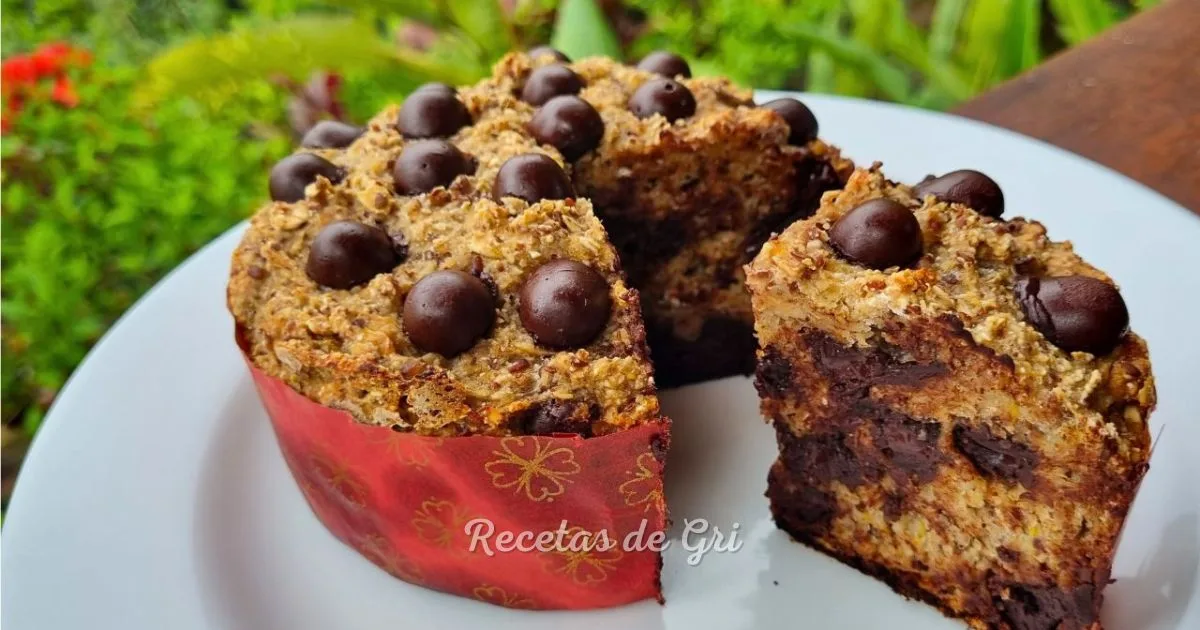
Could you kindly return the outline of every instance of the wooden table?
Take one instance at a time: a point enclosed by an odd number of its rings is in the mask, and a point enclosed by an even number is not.
[[[1166,195],[1200,215],[1200,0],[1171,0],[1142,13],[956,109],[956,113],[1036,137],[1106,165]]]

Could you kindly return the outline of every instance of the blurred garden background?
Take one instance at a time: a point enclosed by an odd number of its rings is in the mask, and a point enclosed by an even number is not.
[[[60,387],[91,346],[135,300],[188,255],[248,215],[266,195],[266,172],[314,122],[328,117],[360,122],[426,80],[464,84],[479,79],[504,52],[549,42],[575,59],[599,53],[634,61],[653,49],[668,49],[687,57],[695,74],[726,74],[745,86],[810,90],[886,100],[944,110],[1098,33],[1157,0],[376,0],[366,2],[282,0],[53,0],[0,0],[2,79],[0,271],[2,329],[3,493],[5,503],[25,449]]]

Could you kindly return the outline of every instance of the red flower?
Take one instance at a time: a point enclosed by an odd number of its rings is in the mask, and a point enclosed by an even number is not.
[[[33,59],[28,56],[20,55],[6,59],[0,67],[0,77],[3,81],[5,91],[11,91],[14,87],[34,83],[38,76],[36,65]]]
[[[79,101],[78,97],[72,85],[66,76],[59,76],[55,83],[51,96],[53,100],[67,107],[73,107],[77,105]]]

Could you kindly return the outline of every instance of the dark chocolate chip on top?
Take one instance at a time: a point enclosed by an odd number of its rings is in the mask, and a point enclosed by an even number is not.
[[[544,56],[548,56],[560,62],[567,63],[571,61],[569,57],[560,51],[549,46],[543,45],[529,49],[526,54],[531,58],[535,59]]]
[[[393,238],[381,228],[350,220],[340,220],[328,224],[319,231],[311,244],[305,270],[308,277],[322,286],[335,289],[347,289],[367,282],[379,274],[388,272],[401,262],[403,257]]]
[[[788,143],[797,146],[803,145],[817,138],[819,126],[815,116],[808,107],[796,99],[788,98],[781,98],[764,103],[763,107],[774,111],[780,115],[789,126],[789,132]]]
[[[1109,283],[1090,277],[1076,275],[1070,276],[1020,279],[1016,284],[1016,294],[1027,321],[1052,343],[1066,351],[1081,351],[1103,356],[1113,350],[1127,331],[1129,320],[1127,308],[1118,290]]]
[[[274,201],[295,202],[305,199],[305,188],[319,177],[324,177],[334,183],[340,182],[345,174],[343,170],[331,162],[313,153],[297,153],[284,158],[273,167],[269,176],[269,195]]]
[[[407,138],[429,138],[450,136],[471,123],[469,112],[452,88],[443,84],[427,84],[411,93],[404,101],[397,118],[397,128]]]
[[[458,175],[470,174],[474,169],[473,160],[464,154],[450,142],[440,139],[426,139],[412,142],[405,146],[393,167],[393,175],[396,191],[403,195],[414,195],[428,192],[439,186],[448,187]]]
[[[566,199],[575,196],[571,184],[565,172],[560,165],[547,155],[540,153],[529,153],[512,157],[503,164],[497,173],[492,189],[493,199],[499,202],[505,197],[516,197],[532,203],[544,200]]]
[[[696,109],[696,101],[690,90],[680,83],[668,78],[657,78],[646,82],[635,91],[628,103],[628,107],[633,114],[639,118],[649,118],[657,114],[661,115],[671,122],[692,116]]]
[[[651,72],[670,78],[681,76],[685,78],[691,77],[691,72],[688,63],[680,56],[670,52],[660,50],[648,54],[637,64],[637,68],[644,71]]]
[[[365,128],[334,120],[323,120],[314,125],[302,138],[301,145],[306,148],[345,148],[364,133]]]
[[[902,205],[889,199],[880,198],[868,201],[852,209],[835,222],[829,233],[829,242],[839,254],[850,261],[878,270],[896,266],[904,267],[916,261],[923,253],[923,243],[920,225],[913,213]]]
[[[604,329],[607,324],[611,309],[610,287],[604,277],[588,265],[575,260],[559,259],[543,264],[528,277],[520,289],[518,309],[522,324],[541,346],[562,350],[582,347],[592,342]]]
[[[597,110],[583,99],[573,95],[565,95],[552,98],[536,111],[527,128],[538,142],[556,147],[568,161],[575,161],[598,146],[604,134],[604,124]]]
[[[931,194],[940,201],[965,205],[986,216],[996,218],[1000,217],[1004,209],[1004,196],[998,184],[992,179],[979,171],[964,169],[950,172],[938,177],[929,177],[914,186],[913,193],[919,200]]]
[[[565,65],[557,64],[552,64],[535,69],[526,80],[521,93],[521,100],[536,106],[541,105],[556,96],[576,94],[580,92],[584,86],[583,80],[574,72]]]
[[[412,287],[405,299],[402,315],[403,328],[413,344],[421,351],[435,353],[451,358],[469,349],[489,331],[495,319],[495,304],[491,292],[482,280],[468,273],[454,270],[440,270],[425,276]]]

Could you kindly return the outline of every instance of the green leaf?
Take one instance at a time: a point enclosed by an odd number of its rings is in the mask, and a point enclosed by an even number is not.
[[[563,0],[558,10],[557,19],[551,41],[551,45],[575,60],[593,56],[621,57],[621,51],[618,39],[607,19],[594,0]]]
[[[878,90],[888,99],[903,102],[908,99],[910,88],[907,74],[900,68],[881,55],[860,43],[841,36],[830,34],[819,27],[800,23],[777,24],[780,33],[794,39],[802,41],[817,49],[823,50],[836,60],[854,67],[870,79]]]
[[[957,39],[957,33],[967,4],[967,0],[937,0],[931,18],[928,39],[928,48],[931,58],[941,61],[950,58],[954,50]]]
[[[158,102],[170,95],[198,96],[220,100],[235,96],[245,83],[280,75],[300,80],[321,69],[340,70],[368,67],[380,68],[391,64],[406,65],[397,56],[392,46],[383,41],[371,26],[351,18],[301,17],[285,21],[248,28],[217,36],[196,38],[168,50],[153,59],[146,68],[145,78],[137,88],[135,98],[138,105],[145,106]],[[408,67],[412,71],[424,71],[416,67]]]
[[[1048,0],[1051,10],[1058,22],[1058,30],[1064,41],[1071,45],[1087,40],[1117,22],[1119,14],[1115,4],[1105,0]]]
[[[497,0],[446,0],[445,7],[452,20],[460,29],[486,52],[490,58],[498,57],[515,45],[515,38],[506,17]]]
[[[974,90],[981,90],[995,83],[1003,76],[1000,66],[1000,56],[1002,41],[1008,22],[1008,0],[975,0],[970,6],[965,20],[961,60],[971,76],[971,85]]]
[[[365,12],[369,12],[379,15],[386,15],[418,20],[432,26],[442,26],[446,24],[446,16],[441,10],[439,1],[431,0],[322,0],[321,4],[332,6],[343,7],[354,10],[361,16]]]
[[[836,86],[836,69],[833,57],[823,49],[810,50],[807,61],[806,83],[805,89],[816,92],[834,93]],[[828,36],[837,36],[844,13],[844,9],[839,2],[830,9],[825,15],[822,21],[822,29]]]
[[[1003,66],[1006,78],[1036,65],[1041,58],[1040,45],[1041,19],[1041,0],[1012,0],[1012,6],[1009,11],[1010,21],[1004,41],[1005,59]]]

